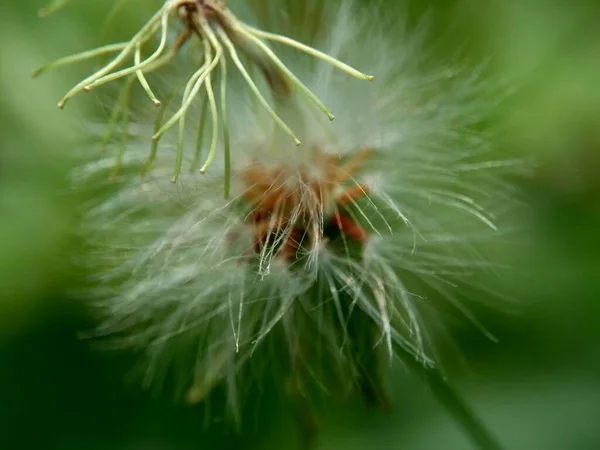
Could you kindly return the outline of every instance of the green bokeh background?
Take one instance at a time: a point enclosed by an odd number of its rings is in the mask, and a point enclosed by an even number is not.
[[[430,0],[387,1],[387,8],[401,7],[413,23],[425,13],[431,14],[431,35],[440,53],[460,51],[474,60],[490,58],[493,69],[515,82],[516,92],[503,114],[510,120],[502,139],[509,152],[535,158],[539,164],[522,187],[532,207],[524,242],[510,257],[517,269],[506,281],[519,299],[519,308],[510,314],[482,312],[482,320],[500,338],[497,344],[486,341],[476,329],[461,329],[456,335],[466,361],[451,370],[460,389],[509,450],[600,450],[600,301],[600,26],[600,3],[596,0]],[[123,377],[131,361],[93,350],[88,341],[76,339],[78,332],[92,326],[84,310],[67,292],[80,281],[80,273],[67,262],[79,247],[70,237],[78,197],[69,194],[66,175],[71,163],[68,156],[74,142],[85,138],[84,109],[99,101],[92,95],[74,99],[64,112],[54,106],[63,93],[90,68],[83,64],[31,81],[30,70],[57,57],[97,45],[111,1],[78,1],[61,13],[41,21],[36,14],[43,1],[3,2],[0,8],[0,205],[0,449],[91,449],[300,448],[292,417],[282,411],[277,399],[265,396],[256,426],[243,435],[229,436],[217,422],[205,433],[198,409],[173,405],[169,399],[148,396]],[[350,408],[332,406],[323,415],[318,449],[349,449],[458,450],[472,447],[445,411],[433,401],[426,388],[399,369],[393,391],[395,410],[388,415],[365,411],[358,403]],[[132,0],[111,25],[111,41],[130,35],[154,7],[149,0]]]

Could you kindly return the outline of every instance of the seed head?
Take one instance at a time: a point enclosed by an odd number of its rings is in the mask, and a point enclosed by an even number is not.
[[[181,136],[188,132],[185,109],[178,110],[179,138],[160,153],[153,147],[152,170],[142,181],[134,175],[148,166],[145,147],[131,141],[121,157],[121,170],[85,214],[82,231],[95,249],[86,260],[95,278],[95,296],[104,322],[98,333],[113,336],[121,345],[136,347],[146,353],[145,380],[155,385],[174,375],[181,396],[193,402],[204,400],[216,385],[226,385],[232,412],[238,409],[247,373],[283,367],[298,390],[312,381],[332,393],[360,392],[367,402],[384,407],[387,402],[380,371],[381,361],[389,363],[398,357],[413,369],[434,367],[426,312],[433,307],[432,297],[442,297],[479,325],[459,301],[459,287],[481,288],[474,274],[497,265],[483,256],[482,244],[493,243],[507,231],[503,217],[516,201],[501,171],[515,162],[498,159],[481,129],[495,103],[479,70],[444,64],[428,57],[419,35],[388,36],[379,21],[347,4],[328,20],[324,38],[314,46],[326,49],[330,57],[283,37],[249,28],[220,4],[209,2],[167,2],[157,20],[166,17],[175,3],[198,29],[207,52],[202,69],[192,76],[182,98],[189,100],[202,79],[209,99],[200,110],[201,130],[209,110],[215,127],[221,122],[230,128],[220,143],[213,128],[209,156],[221,145],[224,157],[207,160],[227,174],[225,181],[211,171],[200,177],[182,172],[174,185],[167,182],[173,155],[178,165],[195,166],[201,145],[187,152]],[[273,126],[271,110],[253,108],[233,82],[228,88],[228,110],[224,109],[225,82],[221,84],[221,113],[230,117],[219,122],[210,82],[213,70],[224,69],[226,51],[237,66],[244,82],[252,86],[235,55],[240,48],[261,68],[277,106],[278,117],[302,132],[304,146],[297,150],[285,126]],[[113,163],[101,157],[84,164],[73,176],[78,187],[110,182],[104,175]],[[379,80],[367,89],[335,69],[340,57],[372,68]],[[334,123],[311,110],[312,105],[293,101],[309,91],[341,113]],[[300,49],[333,63],[314,66],[285,52]],[[259,39],[277,40],[290,46],[275,57]],[[295,78],[304,80],[306,89],[288,90]],[[139,60],[127,77],[142,69]],[[162,129],[160,115],[153,129]],[[232,194],[223,199],[223,188]]]

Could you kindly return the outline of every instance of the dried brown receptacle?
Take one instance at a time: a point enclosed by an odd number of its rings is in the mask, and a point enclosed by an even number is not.
[[[327,238],[343,237],[364,245],[369,235],[363,228],[347,211],[351,204],[368,193],[368,186],[354,182],[348,185],[364,161],[371,156],[373,150],[366,148],[350,157],[342,158],[340,156],[317,153],[312,158],[311,165],[316,167],[319,173],[311,175],[307,169],[265,168],[253,163],[243,172],[242,177],[249,187],[242,197],[253,205],[252,213],[248,215],[247,221],[254,227],[253,250],[260,255],[265,245],[278,245],[273,254],[292,263],[301,247],[312,247]]]

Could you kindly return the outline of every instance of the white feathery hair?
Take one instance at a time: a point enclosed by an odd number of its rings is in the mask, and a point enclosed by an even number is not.
[[[462,309],[456,294],[460,281],[469,285],[471,273],[494,265],[485,259],[479,246],[504,233],[502,217],[513,201],[510,185],[503,181],[501,170],[513,162],[497,159],[481,128],[496,102],[479,70],[429,59],[422,30],[408,31],[401,26],[402,18],[389,19],[396,29],[391,36],[382,19],[347,2],[329,19],[316,48],[375,76],[375,82],[363,83],[322,62],[310,61],[295,50],[274,45],[283,62],[337,115],[333,123],[301,99],[294,106],[278,111],[303,142],[299,148],[273,126],[271,117],[256,111],[244,85],[233,77],[228,93],[232,162],[232,197],[223,199],[223,159],[218,157],[205,175],[182,173],[176,185],[170,182],[176,145],[165,136],[152,171],[141,180],[138,173],[149,152],[144,142],[153,132],[138,124],[135,132],[141,142],[129,141],[117,180],[109,180],[113,158],[91,159],[76,170],[73,177],[76,187],[104,190],[87,205],[81,229],[92,249],[85,259],[94,278],[92,297],[104,321],[97,333],[116,336],[120,344],[143,349],[147,356],[145,375],[148,383],[157,382],[174,367],[183,389],[198,386],[204,394],[223,380],[229,385],[231,407],[237,407],[237,374],[258,347],[283,337],[293,362],[300,347],[315,349],[331,357],[330,370],[351,378],[356,369],[344,349],[348,341],[361,339],[348,330],[349,315],[364,314],[379,332],[381,344],[391,358],[398,346],[428,364],[433,364],[427,351],[427,324],[420,319],[420,309],[436,291]],[[253,209],[240,207],[250,187],[243,175],[255,163],[266,170],[284,168],[285,179],[273,180],[273,188],[298,193],[297,214],[309,214],[308,224],[317,228],[294,269],[265,245],[253,265],[247,261],[256,238],[252,223],[247,220]],[[346,161],[367,148],[373,153],[337,190],[360,185],[364,195],[350,203],[348,212],[369,236],[357,257],[331,247],[324,234],[325,224],[338,207],[319,202],[300,174],[318,178],[323,174],[311,148]],[[198,127],[189,119],[185,137],[192,141]],[[186,146],[186,164],[191,164],[194,150]]]

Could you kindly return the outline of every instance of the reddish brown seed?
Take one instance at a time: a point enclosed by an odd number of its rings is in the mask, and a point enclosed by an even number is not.
[[[346,215],[341,213],[336,213],[333,217],[333,222],[343,234],[345,236],[355,241],[360,243],[364,243],[367,239],[368,235],[364,229],[357,223],[352,219]]]

